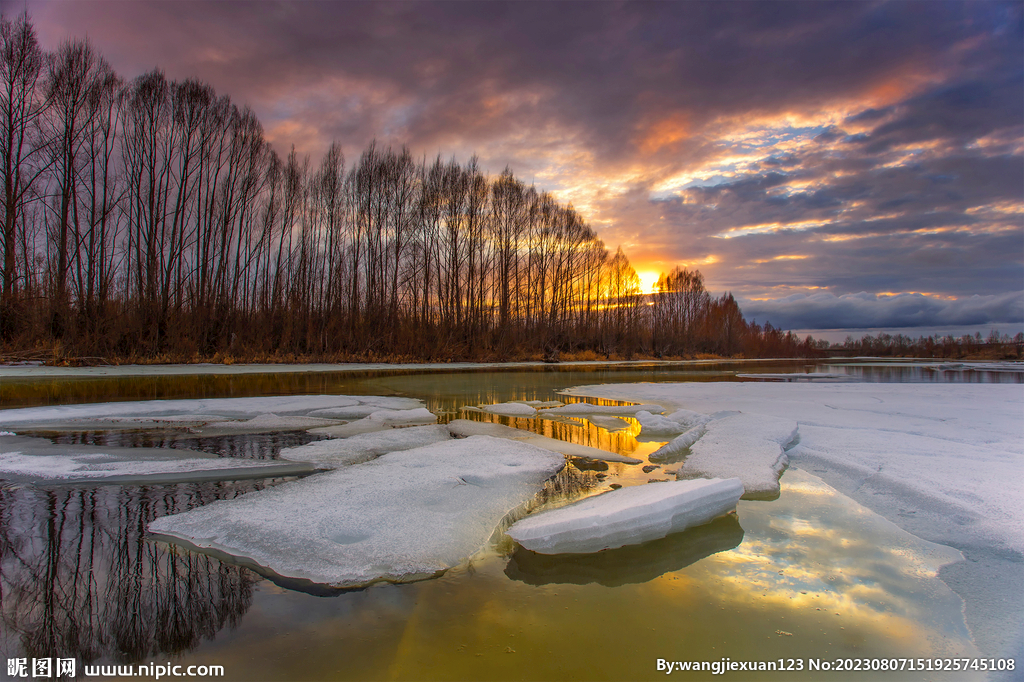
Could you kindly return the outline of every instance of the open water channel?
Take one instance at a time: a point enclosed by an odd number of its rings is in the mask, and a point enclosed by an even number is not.
[[[785,472],[778,500],[739,502],[736,514],[659,541],[565,561],[525,551],[499,532],[473,560],[431,580],[347,590],[295,590],[238,565],[152,539],[144,530],[152,519],[280,483],[283,479],[139,486],[0,485],[0,651],[3,657],[74,657],[81,677],[85,664],[222,665],[229,680],[439,679],[458,680],[662,679],[656,661],[801,661],[804,671],[726,674],[735,679],[822,679],[822,673],[806,670],[806,659],[980,656],[963,619],[963,600],[936,576],[941,566],[960,559],[960,552],[912,536],[797,466]],[[837,372],[859,381],[956,381],[1021,382],[1021,373],[931,368],[912,363],[850,363],[809,365],[803,362],[621,367],[541,367],[499,371],[324,372],[86,377],[0,378],[2,407],[149,399],[311,394],[398,395],[419,398],[443,421],[458,417],[489,420],[643,459],[643,466],[575,460],[541,494],[555,503],[657,478],[662,469],[642,470],[660,443],[638,442],[638,424],[610,431],[585,421],[513,418],[461,412],[461,407],[517,400],[565,400],[558,390],[577,385],[645,381],[737,381],[737,373]],[[43,434],[59,442],[196,448],[227,457],[275,459],[279,450],[314,438],[302,432],[197,438],[153,431],[61,432]],[[831,673],[827,679],[935,679],[934,672]],[[712,674],[675,672],[672,679],[710,679]]]

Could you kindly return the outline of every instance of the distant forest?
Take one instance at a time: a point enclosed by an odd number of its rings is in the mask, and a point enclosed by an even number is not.
[[[335,359],[398,360],[728,356],[775,357],[816,355],[824,344],[745,321],[733,296],[711,297],[699,272],[678,268],[660,277],[658,294],[642,294],[638,277],[621,248],[611,253],[578,212],[517,179],[509,168],[494,178],[481,171],[476,160],[414,159],[410,152],[372,143],[349,165],[337,144],[316,164],[293,151],[283,160],[268,144],[256,115],[198,80],[170,81],[158,69],[127,83],[85,41],[67,40],[52,55],[41,50],[29,19],[0,18],[0,158],[3,187],[2,290],[0,294],[0,345],[5,356],[67,361],[139,361]]]

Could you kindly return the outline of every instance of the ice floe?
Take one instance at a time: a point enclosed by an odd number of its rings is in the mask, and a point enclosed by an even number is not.
[[[707,423],[711,418],[709,415],[691,410],[681,409],[668,414],[667,418],[680,424],[686,429]]]
[[[294,476],[315,472],[318,468],[308,463],[222,458],[201,451],[167,448],[132,448],[61,444],[55,444],[46,439],[18,436],[0,436],[0,478],[13,482],[134,484]]]
[[[509,578],[533,585],[558,584],[584,584],[595,583],[610,587],[647,582],[667,573],[677,571],[714,554],[736,548],[743,541],[744,533],[736,515],[730,514],[715,519],[708,523],[638,545],[631,545],[590,554],[542,554],[519,547],[513,554],[504,571]]]
[[[648,438],[653,438],[666,436],[673,437],[686,430],[685,426],[679,422],[665,416],[652,414],[651,412],[644,410],[636,412],[635,419],[641,424],[641,435]]]
[[[571,416],[604,415],[619,416],[633,416],[640,411],[659,414],[665,411],[658,405],[596,405],[583,402],[566,404],[560,407],[556,407],[545,410],[542,414],[553,414]]]
[[[316,441],[304,445],[280,450],[280,456],[285,459],[296,461],[309,462],[334,467],[361,463],[391,452],[407,450],[451,439],[451,434],[444,425],[433,425],[394,429],[358,434],[350,437]]]
[[[226,420],[214,421],[191,427],[192,431],[205,436],[268,432],[273,431],[286,431],[305,430],[324,427],[337,424],[337,420],[303,416],[289,415],[283,416],[269,413],[260,415],[246,420]]]
[[[564,507],[529,516],[513,524],[506,533],[528,550],[545,554],[583,554],[651,541],[688,528],[704,524],[734,509],[744,491],[742,482],[738,478],[726,479],[707,479],[663,482],[623,488],[579,501]]]
[[[337,416],[344,410],[369,410],[368,416],[381,411],[414,411],[422,409],[422,401],[405,398],[365,396],[302,395],[290,396],[182,400],[159,400],[80,404],[0,410],[0,425],[10,430],[81,428],[142,428],[152,426],[175,428],[200,428],[208,424],[230,420],[237,422],[255,420],[248,429],[256,428],[261,419],[271,429],[278,429],[284,417],[321,419],[296,428],[309,428],[317,424],[325,425],[347,417]],[[229,428],[222,424],[217,428]]]
[[[630,423],[619,417],[600,415],[589,415],[585,418],[593,424],[608,431],[616,431],[630,427]]]
[[[508,402],[502,403],[479,406],[482,411],[503,416],[518,417],[532,417],[537,414],[537,410],[532,406],[528,404],[516,402]]]
[[[431,424],[436,423],[438,417],[425,408],[389,410],[376,409],[367,416],[349,423],[309,429],[309,434],[326,436],[330,438],[345,438],[361,434],[378,432],[394,428]]]
[[[681,458],[704,434],[706,430],[706,426],[702,424],[692,428],[676,437],[654,452],[648,458],[653,462],[663,462],[676,461],[677,458]]]
[[[787,453],[794,462],[822,477],[825,481],[913,533],[932,541],[962,547],[988,545],[1024,552],[1024,405],[1024,388],[1020,384],[766,383],[693,382],[676,384],[628,384],[582,387],[568,391],[572,394],[619,400],[646,401],[709,413],[734,411],[799,421],[800,442]]]
[[[493,423],[458,419],[450,422],[447,427],[455,437],[464,437],[476,435],[486,435],[530,444],[550,451],[572,456],[601,461],[639,464],[642,460],[587,446],[551,438],[528,431]]]
[[[705,431],[689,446],[690,452],[679,468],[678,476],[682,478],[720,477],[737,477],[743,481],[745,499],[773,499],[779,496],[779,478],[788,463],[785,447],[795,441],[798,434],[797,423],[792,420],[758,414],[739,413],[713,420],[684,434],[680,438],[698,430]]]
[[[151,531],[195,547],[223,552],[287,578],[340,587],[366,585],[379,580],[408,581],[432,576],[461,563],[481,549],[507,514],[530,499],[547,479],[565,464],[562,456],[521,442],[478,436],[384,455],[376,459],[158,519],[149,525]]]

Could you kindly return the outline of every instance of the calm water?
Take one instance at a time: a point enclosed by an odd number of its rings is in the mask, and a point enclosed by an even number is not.
[[[961,599],[934,576],[940,565],[960,558],[956,551],[917,539],[797,468],[784,474],[781,498],[770,502],[741,501],[735,514],[702,528],[643,545],[580,558],[547,557],[517,548],[503,535],[470,562],[426,582],[311,594],[282,587],[240,566],[149,539],[144,528],[152,519],[283,482],[278,480],[148,486],[0,486],[0,646],[4,657],[76,657],[80,663],[172,663],[225,666],[228,680],[403,679],[657,679],[656,659],[757,661],[783,658],[977,655],[964,624]],[[89,380],[3,381],[0,388],[3,406],[155,398],[331,393],[413,396],[445,420],[459,416],[482,419],[484,415],[459,413],[459,407],[519,399],[557,399],[557,389],[580,384],[644,381],[735,380],[735,372],[826,372],[868,381],[1017,381],[1020,373],[933,370],[912,365],[768,363],[670,369],[483,372],[376,375],[314,374],[160,377]],[[197,448],[231,457],[274,458],[279,450],[310,438],[296,433],[205,438],[162,432],[47,433],[57,441]],[[638,442],[635,421],[614,432],[577,420],[485,418],[644,459],[660,444]],[[644,473],[640,466],[575,461],[543,494],[551,503],[660,477],[662,468]],[[878,679],[927,679],[929,675],[878,673]],[[817,679],[821,674],[785,673],[785,678]],[[742,679],[783,679],[768,671]],[[707,674],[673,674],[673,678],[708,679]]]

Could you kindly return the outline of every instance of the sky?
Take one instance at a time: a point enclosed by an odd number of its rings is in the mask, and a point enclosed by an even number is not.
[[[786,329],[979,328],[1024,329],[1024,5],[1020,2],[577,2],[177,2],[116,1],[60,2],[3,0],[6,8],[27,8],[46,50],[70,37],[87,39],[127,79],[158,67],[172,79],[199,78],[256,112],[277,151],[310,154],[315,161],[334,140],[353,158],[374,139],[427,158],[479,156],[480,166],[495,176],[508,166],[522,179],[577,207],[612,251],[620,244],[647,286],[677,265],[702,271],[709,291],[734,293],[746,316]]]

